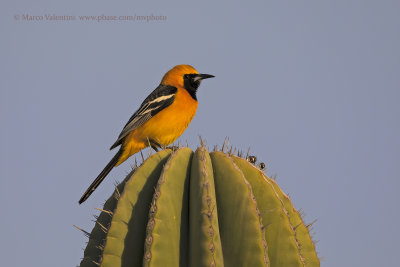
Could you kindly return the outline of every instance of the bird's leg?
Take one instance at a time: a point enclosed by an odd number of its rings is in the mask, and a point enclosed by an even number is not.
[[[163,149],[161,150],[166,149],[172,149],[170,150],[175,151],[179,149],[179,146],[169,146],[167,147],[163,146],[156,141],[152,139],[150,139],[149,141],[149,145],[153,148],[151,149],[154,149],[157,153],[159,148]]]
[[[152,148],[153,149],[157,152],[159,151],[158,148],[162,148],[162,146],[157,142],[153,140],[149,140],[149,143]]]

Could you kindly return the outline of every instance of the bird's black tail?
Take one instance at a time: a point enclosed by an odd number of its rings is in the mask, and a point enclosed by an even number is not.
[[[87,199],[94,191],[100,184],[113,168],[115,166],[119,159],[122,153],[122,149],[120,149],[117,153],[111,160],[107,165],[92,183],[89,187],[85,192],[79,201],[79,204],[81,204],[85,201],[87,200]]]

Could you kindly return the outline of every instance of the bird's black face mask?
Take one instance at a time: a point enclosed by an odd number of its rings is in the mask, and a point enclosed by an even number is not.
[[[201,80],[214,77],[213,75],[205,74],[185,74],[183,78],[184,80],[184,87],[189,93],[192,97],[193,99],[197,100],[196,93],[199,86],[200,86]]]

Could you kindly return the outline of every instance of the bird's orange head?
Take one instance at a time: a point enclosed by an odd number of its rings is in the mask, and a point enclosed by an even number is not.
[[[189,65],[177,65],[167,72],[162,79],[161,84],[166,85],[173,86],[179,88],[185,88],[196,101],[196,93],[199,86],[200,86],[201,80],[214,77],[213,75],[205,74],[199,74],[196,69]]]

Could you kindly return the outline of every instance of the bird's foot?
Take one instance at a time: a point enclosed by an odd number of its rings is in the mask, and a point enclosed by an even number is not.
[[[178,150],[179,148],[179,146],[167,146],[169,147],[165,147],[165,149],[170,149],[174,152]]]

